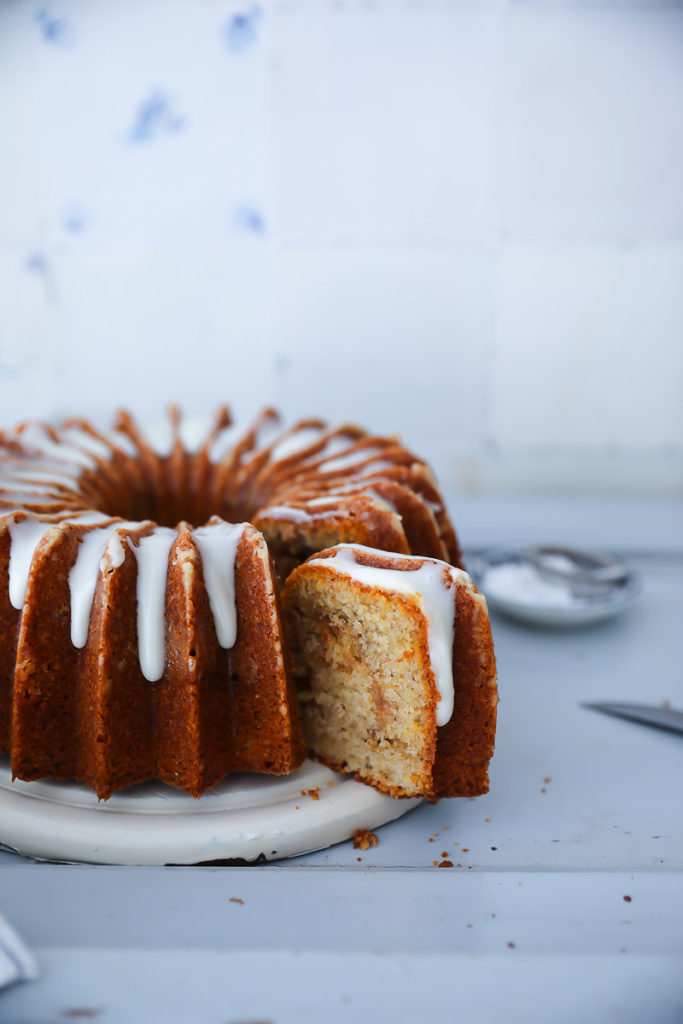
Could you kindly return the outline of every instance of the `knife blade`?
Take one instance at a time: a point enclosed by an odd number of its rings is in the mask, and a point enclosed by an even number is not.
[[[624,702],[582,702],[581,706],[592,710],[644,724],[671,731],[683,733],[683,711],[661,706]]]

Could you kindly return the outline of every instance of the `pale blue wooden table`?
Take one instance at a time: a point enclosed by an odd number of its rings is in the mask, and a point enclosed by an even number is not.
[[[379,847],[360,853],[348,844],[286,862],[246,868],[132,868],[38,864],[8,853],[0,854],[0,908],[35,952],[41,978],[0,993],[1,1024],[50,1024],[79,1018],[126,1024],[314,1024],[342,1022],[565,1021],[670,1024],[683,1020],[683,805],[680,786],[683,737],[600,716],[578,707],[581,700],[620,698],[683,705],[683,506],[674,502],[469,501],[452,502],[466,545],[558,541],[620,551],[644,572],[642,601],[617,620],[572,633],[534,631],[494,618],[501,696],[498,738],[488,797],[421,807],[379,831]],[[444,850],[455,867],[434,868]]]

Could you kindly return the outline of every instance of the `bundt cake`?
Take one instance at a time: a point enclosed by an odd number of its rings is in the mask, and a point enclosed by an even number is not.
[[[305,755],[288,650],[281,621],[279,586],[308,556],[342,542],[461,565],[457,540],[430,468],[393,437],[376,437],[352,424],[333,429],[313,418],[283,430],[273,409],[265,409],[248,429],[236,427],[225,406],[204,426],[186,422],[174,406],[164,427],[147,438],[127,412],[118,413],[112,431],[102,432],[83,419],[70,419],[57,428],[32,421],[0,435],[0,752],[10,752],[13,776],[28,780],[48,776],[83,780],[104,799],[117,789],[154,777],[197,796],[228,773],[242,771],[286,773],[299,766]],[[429,793],[447,791],[434,781]]]
[[[283,605],[296,679],[305,741],[322,761],[396,796],[454,797],[476,795],[488,791],[488,764],[493,751],[497,704],[495,662],[486,602],[465,572],[435,559],[392,554],[357,545],[342,544],[312,556],[290,574],[283,592]]]

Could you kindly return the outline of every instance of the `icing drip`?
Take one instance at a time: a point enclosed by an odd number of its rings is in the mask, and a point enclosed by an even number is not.
[[[87,641],[90,620],[95,593],[98,574],[107,545],[117,530],[125,528],[136,528],[142,524],[122,521],[117,521],[108,526],[90,531],[81,537],[77,558],[70,571],[69,580],[71,603],[71,637],[73,645],[78,648],[83,648]],[[124,553],[119,539],[119,543],[122,563]]]
[[[215,624],[217,637],[220,645],[225,649],[231,649],[236,641],[237,623],[235,599],[235,577],[234,570],[237,547],[247,524],[230,524],[222,522],[208,524],[195,530],[193,535],[202,559],[204,579]]]
[[[161,457],[166,457],[170,455],[175,439],[175,434],[170,420],[162,420],[149,427],[146,432],[146,439],[152,449]]]
[[[9,570],[9,595],[11,604],[19,611],[23,606],[32,560],[39,543],[50,529],[59,525],[59,523],[47,522],[30,516],[17,521],[11,517],[7,520],[11,538]],[[62,520],[62,522],[75,522],[81,525],[96,525],[107,521],[110,517],[97,512],[83,512]]]
[[[72,462],[81,467],[91,469],[95,468],[95,463],[91,456],[80,448],[64,444],[62,441],[54,441],[40,424],[30,423],[19,431],[18,435],[22,442],[27,445],[55,458],[61,462]]]
[[[236,442],[241,436],[242,432],[235,423],[222,429],[217,435],[211,445],[209,452],[209,458],[211,462],[217,463],[223,460],[231,451]]]
[[[319,441],[323,428],[317,427],[306,427],[295,431],[291,434],[275,445],[270,454],[270,461],[277,462],[299,453]]]
[[[377,557],[386,557],[386,553],[359,545],[340,544],[333,557],[312,559],[306,564],[326,566],[365,585],[387,591],[416,596],[427,621],[430,661],[439,698],[436,710],[436,725],[443,726],[450,720],[453,711],[454,691],[452,660],[454,630],[455,596],[454,586],[457,581],[469,581],[469,576],[463,571],[442,562],[401,555],[401,559],[424,563],[416,570],[401,570],[357,564],[355,551],[365,551]],[[446,580],[450,576],[450,587]]]
[[[93,436],[86,431],[77,427],[73,426],[61,431],[61,436],[69,443],[82,449],[103,460],[110,460],[112,455],[111,448],[102,440]]]
[[[29,515],[17,521],[10,516],[7,521],[11,537],[9,571],[9,595],[12,606],[19,610],[23,607],[31,566],[36,549],[48,531],[66,523],[98,527],[81,535],[77,556],[69,574],[72,644],[80,649],[86,646],[98,575],[108,567],[117,568],[124,564],[126,539],[118,531],[132,531],[150,527],[152,523],[115,520],[101,513],[89,511],[70,515],[57,522],[47,522]],[[139,660],[143,675],[151,682],[162,677],[165,667],[165,604],[169,554],[178,532],[170,528],[156,527],[153,532],[140,538],[137,547],[129,542],[138,563],[137,588],[137,613]],[[202,560],[206,588],[219,642],[224,649],[231,649],[236,642],[237,624],[234,571],[236,552],[246,524],[233,525],[221,521],[206,525],[193,532]]]
[[[384,449],[367,447],[365,448],[357,448],[345,455],[331,459],[327,459],[318,466],[319,471],[327,473],[346,469],[364,462],[368,459],[381,453]]]
[[[63,507],[64,502],[64,498],[53,493],[35,490],[29,491],[16,491],[12,486],[4,487],[0,493],[0,501],[10,504],[16,511],[27,505],[52,506]]]
[[[177,535],[175,530],[165,527],[157,527],[153,533],[140,539],[139,544],[133,548],[138,564],[137,589],[137,610],[138,642],[140,666],[144,677],[152,683],[163,676],[165,665],[165,604],[168,561],[172,545]]]
[[[331,515],[339,511],[339,502],[333,498],[318,502],[327,506],[326,510],[316,512],[307,507],[293,507],[288,505],[270,506],[261,513],[263,519],[281,520],[297,523],[305,523]],[[311,506],[314,502],[306,502],[307,506]]]
[[[138,450],[132,439],[125,433],[118,431],[112,431],[106,436],[113,446],[118,449],[126,455],[132,458],[138,457]]]
[[[37,547],[47,532],[58,524],[43,521],[32,518],[26,518],[17,522],[11,518],[7,520],[11,536],[11,541],[9,567],[9,596],[12,606],[16,609],[22,609],[24,601],[32,560]]]
[[[325,496],[306,500],[303,507],[292,506],[285,504],[267,507],[260,515],[263,520],[267,519],[288,521],[298,523],[310,522],[340,513],[356,495],[350,497],[331,494]],[[377,494],[370,495],[374,501],[391,508],[391,505]]]
[[[241,428],[236,424],[232,424],[219,432],[212,443],[209,452],[209,458],[214,463],[218,463],[232,453],[232,449],[244,438],[249,431]],[[245,451],[241,457],[241,462],[248,461],[266,448],[281,432],[281,428],[278,422],[269,419],[261,423],[256,430],[252,447]]]
[[[253,441],[253,446],[246,451],[242,457],[242,461],[248,461],[260,454],[281,435],[282,429],[279,420],[267,419],[258,426]]]
[[[57,486],[41,487],[39,481],[35,481],[35,486],[30,485],[34,482],[30,480],[16,480],[11,478],[2,482],[2,492],[10,494],[13,493],[30,493],[34,495],[40,495],[45,494],[57,497]]]
[[[43,462],[39,462],[36,467],[29,464],[24,467],[10,468],[8,474],[9,479],[18,480],[33,483],[44,483],[73,489],[76,477],[67,475],[63,465],[53,470]]]
[[[302,461],[307,462],[317,461],[322,458],[330,459],[342,453],[347,452],[350,447],[358,442],[358,438],[351,438],[348,436],[336,436],[328,438],[321,450],[311,454]]]
[[[100,512],[88,510],[86,511],[76,511],[63,518],[65,522],[76,520],[79,525],[96,525],[108,522],[112,517]]]
[[[196,454],[202,447],[207,442],[213,421],[208,417],[195,417],[190,419],[182,418],[179,423],[179,434],[182,445],[185,450],[192,454]]]

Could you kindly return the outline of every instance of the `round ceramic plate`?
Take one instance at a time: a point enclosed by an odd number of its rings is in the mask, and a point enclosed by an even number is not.
[[[54,781],[12,782],[8,758],[0,758],[0,844],[22,854],[43,860],[131,865],[195,864],[204,862],[274,860],[319,850],[350,838],[357,829],[373,829],[401,816],[421,802],[417,799],[395,799],[309,760],[290,776],[239,775],[231,777],[196,800],[180,791],[152,781],[114,794],[108,801],[98,803],[96,795],[82,784]]]

